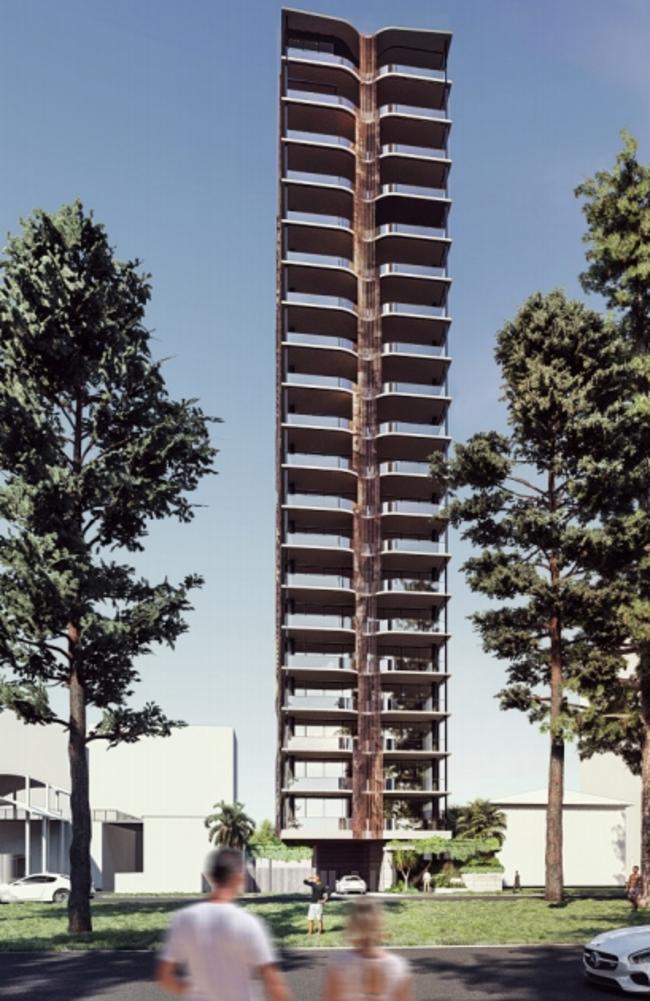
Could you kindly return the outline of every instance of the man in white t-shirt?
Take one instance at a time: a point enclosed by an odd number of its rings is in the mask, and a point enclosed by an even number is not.
[[[211,896],[204,901],[182,909],[173,918],[158,965],[156,979],[160,986],[171,993],[185,996],[192,1001],[255,1001],[259,996],[256,980],[263,983],[268,1001],[290,1001],[290,995],[283,976],[278,968],[274,951],[264,924],[256,917],[236,906],[235,901],[244,888],[244,862],[241,852],[230,848],[223,848],[210,855],[205,874],[212,888]]]

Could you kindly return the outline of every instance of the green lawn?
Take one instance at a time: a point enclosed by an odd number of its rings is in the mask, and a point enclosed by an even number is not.
[[[628,924],[650,923],[650,913],[632,915],[626,900],[619,898],[583,899],[573,896],[562,906],[550,906],[540,899],[519,899],[504,895],[503,899],[424,900],[396,899],[385,902],[387,941],[394,946],[416,945],[536,943],[583,943],[598,932]],[[67,936],[65,909],[57,905],[15,904],[0,906],[0,950],[135,949],[153,949],[159,945],[172,913],[188,901],[181,898],[140,903],[123,898],[108,898],[93,905],[94,932],[88,941],[73,941]],[[326,932],[321,939],[308,940],[305,934],[306,900],[293,898],[283,901],[263,902],[247,899],[243,905],[267,922],[279,946],[344,945],[344,923],[348,905],[344,902],[330,902],[326,908]]]

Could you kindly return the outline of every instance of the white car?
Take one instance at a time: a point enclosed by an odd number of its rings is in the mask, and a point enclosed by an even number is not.
[[[65,903],[70,895],[71,886],[69,877],[65,875],[49,873],[37,873],[22,878],[7,884],[0,884],[0,902],[5,903],[29,901],[48,901],[58,903]],[[91,897],[95,891],[91,889]]]
[[[336,881],[335,888],[336,892],[340,894],[365,894],[367,890],[366,882],[357,874],[350,874],[342,877]]]
[[[626,992],[650,995],[650,924],[619,929],[598,935],[584,948],[583,963],[586,975],[592,982],[620,989]]]

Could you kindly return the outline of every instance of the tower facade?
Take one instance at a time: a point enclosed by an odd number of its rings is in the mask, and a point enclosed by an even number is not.
[[[355,870],[376,886],[386,840],[420,837],[443,828],[447,790],[447,547],[438,486],[430,475],[429,456],[447,449],[448,293],[449,136],[447,59],[451,36],[445,32],[390,27],[366,36],[342,20],[286,9],[282,13],[279,132],[279,200],[277,242],[277,781],[278,827],[283,838],[316,845],[318,867],[338,875]]]

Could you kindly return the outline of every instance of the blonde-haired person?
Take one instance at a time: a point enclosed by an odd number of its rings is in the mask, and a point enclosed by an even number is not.
[[[412,981],[407,964],[403,958],[382,948],[383,924],[381,906],[372,898],[363,898],[355,902],[348,921],[347,931],[351,949],[338,955],[331,963],[327,972],[323,996],[323,1001],[410,1001]]]

